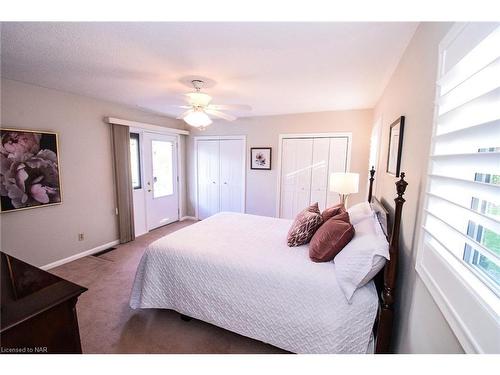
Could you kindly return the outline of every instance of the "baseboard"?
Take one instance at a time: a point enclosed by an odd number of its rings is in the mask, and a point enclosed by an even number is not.
[[[41,267],[40,268],[44,270],[48,270],[56,267],[70,262],[81,258],[87,256],[91,255],[119,244],[119,240],[115,240],[110,242],[85,251],[71,256],[54,262],[48,264]]]
[[[198,219],[196,217],[192,216],[184,216],[180,218],[179,221],[192,220],[193,220],[197,221]]]

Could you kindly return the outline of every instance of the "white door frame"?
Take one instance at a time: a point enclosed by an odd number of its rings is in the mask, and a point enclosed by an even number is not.
[[[242,171],[242,178],[243,182],[242,189],[241,202],[244,214],[246,211],[246,181],[247,159],[246,135],[217,136],[197,136],[193,137],[194,141],[194,166],[195,182],[194,186],[195,198],[195,216],[199,221],[199,215],[198,208],[199,204],[198,189],[198,141],[215,140],[243,140],[243,163],[244,167]]]
[[[346,169],[348,173],[350,170],[351,157],[352,141],[352,132],[333,132],[329,133],[301,133],[283,134],[279,134],[278,150],[277,169],[278,173],[277,174],[276,212],[275,217],[280,218],[281,200],[281,185],[282,163],[282,145],[283,139],[296,139],[327,138],[348,138],[347,152]]]
[[[175,144],[177,157],[177,174],[176,178],[178,197],[178,216],[177,220],[180,220],[180,211],[183,202],[182,197],[182,191],[180,188],[181,182],[185,183],[184,182],[184,176],[182,175],[182,182],[181,180],[182,167],[181,164],[181,152],[180,148],[181,134],[174,133],[168,130],[162,131],[152,130],[140,128],[134,128],[130,127],[129,131],[132,133],[138,133],[139,135],[140,160],[141,176],[141,184],[143,191],[142,202],[145,208],[144,212],[145,216],[144,221],[146,230],[145,234],[149,232],[148,227],[149,227],[147,211],[146,195],[144,190],[145,188],[145,181],[144,148],[144,134],[146,133],[159,134],[171,136],[176,138]]]

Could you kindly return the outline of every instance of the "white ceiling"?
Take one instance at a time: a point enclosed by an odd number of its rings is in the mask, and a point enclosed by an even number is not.
[[[181,80],[188,76],[204,76],[214,81],[214,85],[203,90],[214,97],[214,104],[248,104],[254,108],[247,116],[338,110],[373,107],[396,66],[418,23],[3,23],[1,39],[2,47],[2,77],[135,106],[169,115],[176,115],[182,112],[171,105],[183,103],[183,93],[190,90]]]

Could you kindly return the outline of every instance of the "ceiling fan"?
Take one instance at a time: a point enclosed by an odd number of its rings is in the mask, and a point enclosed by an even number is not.
[[[195,91],[186,94],[188,104],[186,105],[177,106],[177,107],[186,109],[188,109],[176,118],[184,120],[187,124],[197,128],[203,129],[212,123],[212,120],[209,115],[229,121],[233,121],[237,119],[237,117],[228,113],[221,112],[231,110],[244,111],[251,110],[251,107],[247,105],[222,105],[210,104],[212,97],[205,93],[201,92],[204,82],[204,81],[196,79],[191,81]]]

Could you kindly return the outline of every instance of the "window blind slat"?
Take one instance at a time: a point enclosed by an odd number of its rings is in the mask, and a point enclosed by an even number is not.
[[[461,83],[444,95],[441,96],[438,102],[439,106],[439,114],[441,115],[489,92],[500,86],[500,58],[497,59],[465,81]]]
[[[429,191],[434,194],[442,196],[446,196],[455,201],[463,205],[470,205],[473,197],[490,202],[494,204],[500,204],[500,186],[455,178],[434,175],[430,175]]]
[[[498,47],[500,44],[500,29],[498,28],[486,37],[451,69],[438,80],[438,84],[441,88],[441,95],[445,94],[478,71],[499,57],[500,57],[500,52]]]
[[[429,199],[428,205],[432,205],[436,204],[438,205],[440,204],[435,202],[441,202],[446,205],[444,210],[453,212],[453,214],[468,216],[469,217],[476,222],[489,228],[492,228],[498,231],[500,230],[500,219],[495,218],[493,215],[489,215],[485,213],[475,211],[468,207],[460,204],[451,200],[446,197],[441,196],[428,192],[427,191],[427,195]],[[459,213],[456,211],[457,209],[463,211]]]
[[[493,121],[500,119],[500,87],[487,93],[448,112],[442,115],[438,116],[436,133],[439,134],[461,129]]]
[[[463,265],[468,269],[478,278],[485,284],[489,286],[494,293],[498,296],[500,296],[500,292],[499,288],[481,272],[477,268],[470,264],[464,261],[462,257],[449,250],[443,242],[437,237],[436,237],[431,233],[424,226],[422,228],[426,236],[426,241],[429,242],[432,248],[438,249],[452,255],[456,259]]]
[[[493,232],[500,233],[500,223],[492,219],[476,213],[465,211],[458,207],[443,201],[437,202],[437,198],[435,201],[430,201],[426,212],[428,212],[435,217],[446,223],[448,225],[452,227],[463,235],[467,236],[471,226],[477,226],[481,225],[482,230],[488,230]],[[489,251],[494,251],[491,249],[485,245]]]
[[[500,257],[495,253],[481,244],[462,233],[447,222],[441,219],[430,212],[426,211],[428,213],[425,224],[425,228],[434,236],[442,239],[446,239],[447,247],[449,250],[457,254],[463,254],[464,244],[467,244],[484,256],[493,261],[496,265],[500,267]]]
[[[443,176],[470,179],[474,180],[476,173],[480,173],[494,175],[500,175],[500,153],[493,152],[489,153],[484,152],[478,153],[472,154],[439,155],[431,156],[432,164],[431,170],[432,174]]]
[[[491,147],[495,145],[500,145],[500,120],[490,122],[472,127],[463,129],[443,134],[434,137],[434,155],[460,153],[476,153],[478,149]]]
[[[446,44],[445,57],[443,63],[443,67],[442,71],[443,75],[447,73],[471,51],[475,47],[499,26],[497,22],[485,22],[483,23],[468,23],[463,26],[458,34],[455,34],[454,38],[449,40],[448,44]]]

